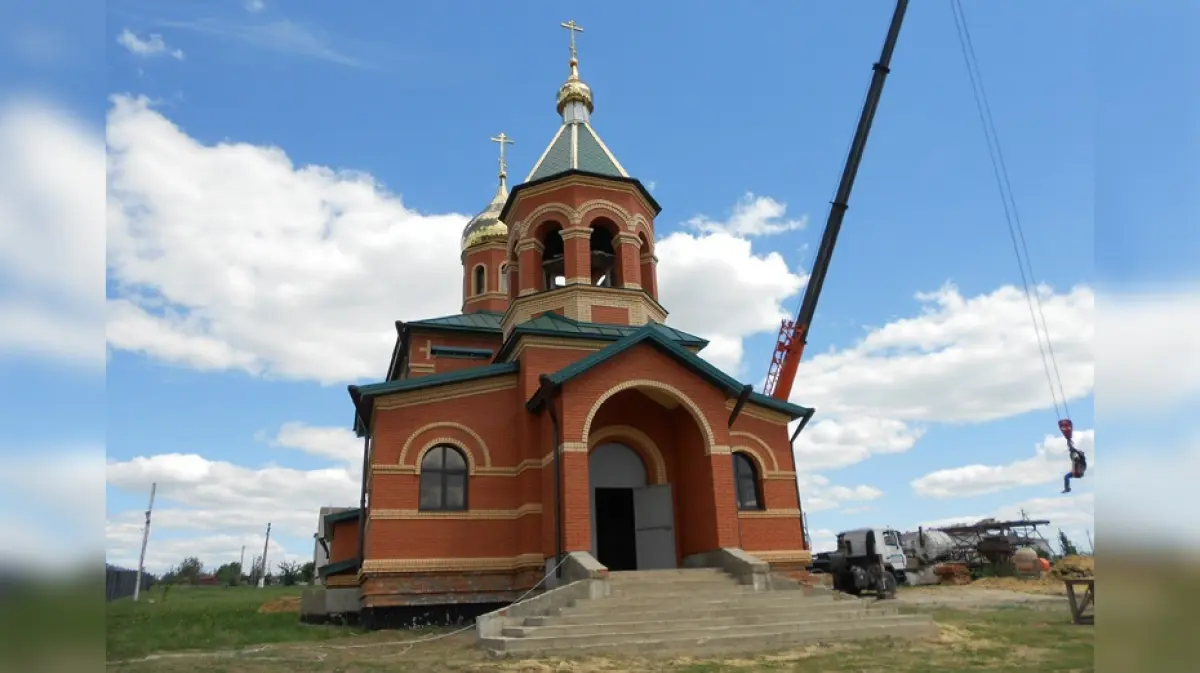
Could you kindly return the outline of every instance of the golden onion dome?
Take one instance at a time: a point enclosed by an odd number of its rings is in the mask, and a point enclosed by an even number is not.
[[[508,231],[506,224],[499,219],[499,215],[508,197],[508,192],[503,178],[494,197],[485,209],[471,220],[464,229],[460,248],[465,251],[470,248],[489,242],[498,241],[507,241]]]
[[[587,109],[589,114],[594,110],[592,93],[590,87],[581,80],[578,71],[578,60],[573,55],[570,61],[570,74],[566,82],[560,87],[557,97],[557,110],[560,115],[570,102],[581,102]]]

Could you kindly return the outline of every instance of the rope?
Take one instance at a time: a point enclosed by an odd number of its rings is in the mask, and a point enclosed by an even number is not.
[[[1056,414],[1059,420],[1070,416],[1068,403],[1045,317],[1040,294],[1036,291],[1036,282],[1010,181],[992,116],[963,9],[960,0],[952,0],[951,5],[961,50],[968,73],[978,114],[983,127],[994,175],[1001,197],[1006,221],[1020,273],[1023,290],[1030,313],[1042,361]],[[1034,291],[1030,291],[1031,280],[1035,287]],[[1043,344],[1043,330],[1045,334],[1045,344]],[[1062,401],[1061,410],[1059,403],[1060,395]]]

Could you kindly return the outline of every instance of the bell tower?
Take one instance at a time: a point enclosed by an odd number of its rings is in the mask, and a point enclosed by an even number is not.
[[[590,124],[594,106],[592,90],[580,77],[575,38],[583,29],[573,21],[560,24],[570,32],[569,75],[556,96],[561,125],[523,183],[515,187],[498,216],[509,223],[505,258],[509,306],[502,324],[506,337],[515,325],[550,311],[583,322],[634,325],[665,321],[666,311],[658,304],[654,244],[654,219],[662,209],[640,182],[631,177]]]
[[[500,214],[508,197],[505,146],[514,142],[502,132],[490,140],[499,144],[499,183],[494,197],[485,209],[468,223],[464,230],[461,243],[463,270],[463,313],[486,311],[501,313],[507,309],[509,303],[508,284],[509,276],[506,266],[506,243],[508,236],[508,228],[500,218]]]

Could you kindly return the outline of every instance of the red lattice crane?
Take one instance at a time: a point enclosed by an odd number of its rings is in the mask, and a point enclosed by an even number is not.
[[[879,61],[874,64],[871,83],[826,225],[797,318],[783,321],[764,387],[764,393],[777,399],[785,401],[789,398],[819,297],[845,213],[848,208],[848,201],[877,108],[899,32],[908,4],[908,0],[898,0]]]

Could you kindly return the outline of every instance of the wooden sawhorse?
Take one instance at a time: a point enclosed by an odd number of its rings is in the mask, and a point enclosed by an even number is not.
[[[1074,624],[1094,624],[1094,615],[1095,577],[1088,578],[1064,578],[1068,598]],[[1078,595],[1077,590],[1080,586],[1084,588],[1082,596]]]

